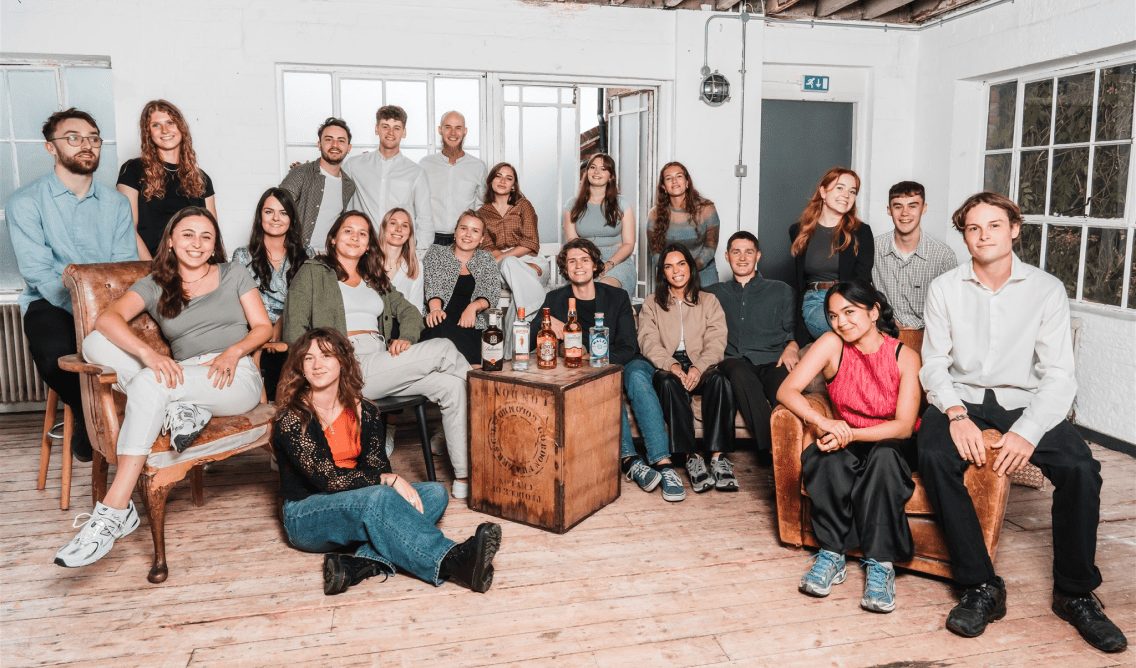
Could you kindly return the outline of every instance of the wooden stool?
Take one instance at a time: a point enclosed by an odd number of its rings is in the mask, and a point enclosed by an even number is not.
[[[429,399],[422,395],[398,395],[384,397],[374,401],[382,415],[408,408],[414,408],[416,415],[426,468],[428,480],[436,482],[436,475],[430,445],[430,438],[425,415],[425,405]],[[384,438],[386,425],[384,420]]]
[[[64,405],[64,431],[62,441],[62,482],[60,508],[66,511],[69,507],[72,467],[71,439],[74,427],[73,417],[71,407]],[[50,432],[54,426],[59,400],[57,393],[49,388],[45,417],[43,435],[41,443],[41,455],[39,473],[37,483],[37,489],[42,490],[46,488],[46,481],[51,452],[51,439]]]

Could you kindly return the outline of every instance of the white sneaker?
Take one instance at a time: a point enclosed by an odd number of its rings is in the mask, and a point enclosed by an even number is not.
[[[169,431],[171,444],[180,453],[189,447],[209,422],[213,415],[207,410],[190,403],[180,402],[174,402],[167,407],[163,433]]]
[[[385,453],[388,459],[389,459],[394,449],[395,435],[397,427],[397,424],[388,423],[386,426],[386,432],[384,445],[385,447]]]
[[[444,430],[440,429],[431,436],[430,443],[431,452],[435,456],[439,456],[445,450],[446,444],[446,440]]]
[[[454,480],[452,487],[452,496],[457,499],[467,499],[469,495],[469,486],[468,482]]]
[[[74,529],[82,527],[80,532],[66,545],[57,552],[55,559],[57,565],[71,568],[83,566],[93,563],[107,554],[116,540],[129,534],[139,527],[140,521],[132,500],[126,510],[113,509],[99,502],[92,513],[84,513],[77,516],[73,524]],[[79,521],[86,516],[85,521]]]

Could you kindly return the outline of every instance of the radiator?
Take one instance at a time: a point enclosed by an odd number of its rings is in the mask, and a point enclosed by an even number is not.
[[[21,311],[17,303],[0,304],[0,318],[3,322],[0,326],[0,413],[7,405],[46,401],[47,389],[35,368],[31,354],[23,331]]]

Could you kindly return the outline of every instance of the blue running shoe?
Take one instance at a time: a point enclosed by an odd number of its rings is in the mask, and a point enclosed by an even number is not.
[[[846,576],[846,565],[844,555],[822,549],[809,560],[815,560],[810,570],[802,578],[798,590],[808,595],[818,597],[825,597],[829,595],[832,585],[844,583]]]
[[[895,574],[894,567],[890,565],[885,566],[873,559],[862,560],[862,567],[866,568],[866,576],[861,605],[863,609],[873,612],[886,613],[895,610]]]

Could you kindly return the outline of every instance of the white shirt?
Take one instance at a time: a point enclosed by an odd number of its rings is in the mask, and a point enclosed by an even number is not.
[[[324,179],[324,186],[323,195],[312,234],[310,245],[315,249],[322,252],[324,250],[327,234],[335,221],[343,210],[342,193],[342,178],[332,175],[321,167],[320,171]]]
[[[981,284],[975,276],[971,262],[966,262],[934,279],[928,292],[924,317],[926,324],[920,378],[930,403],[945,413],[948,408],[966,403],[982,403],[986,388],[992,389],[999,404],[1005,409],[1026,409],[1010,429],[1036,446],[1042,437],[1066,417],[1076,393],[1068,298],[1061,280],[1020,260],[1015,254],[1009,279],[996,292]]]
[[[384,305],[381,296],[364,281],[360,281],[359,286],[351,287],[339,280],[338,284],[344,304],[347,331],[378,331],[378,318],[383,313]]]
[[[392,208],[401,207],[410,212],[415,228],[417,248],[427,249],[433,242],[435,226],[431,212],[429,187],[423,169],[400,152],[388,160],[376,149],[364,154],[348,158],[343,164],[343,169],[356,183],[355,201],[370,218],[377,229],[383,216]]]
[[[424,283],[423,278],[424,272],[420,261],[418,274],[416,278],[412,279],[408,276],[405,264],[401,264],[396,274],[389,277],[391,283],[403,296],[408,301],[412,304],[421,312],[424,307]]]
[[[418,163],[425,171],[431,195],[431,209],[434,219],[436,232],[451,233],[456,225],[458,216],[467,209],[479,210],[482,205],[485,193],[485,184],[488,172],[486,164],[480,159],[465,153],[452,166],[446,156],[439,152],[427,156]]]

